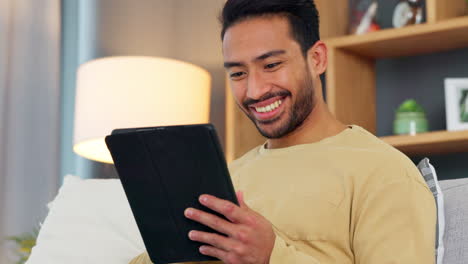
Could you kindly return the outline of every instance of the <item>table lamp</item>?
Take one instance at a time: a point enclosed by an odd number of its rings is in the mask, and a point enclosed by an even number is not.
[[[104,141],[105,136],[109,135],[113,129],[122,128],[175,125],[208,123],[211,85],[211,78],[207,71],[195,65],[171,59],[152,57],[110,57],[93,60],[80,66],[77,73],[77,79],[74,130],[74,152],[83,157],[100,162],[112,163],[112,159]]]

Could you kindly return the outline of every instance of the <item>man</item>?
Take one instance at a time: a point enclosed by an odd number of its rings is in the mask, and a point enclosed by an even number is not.
[[[327,47],[319,38],[317,10],[312,0],[228,0],[222,12],[222,36],[225,65],[229,75],[233,94],[239,107],[254,123],[260,132],[268,139],[265,145],[255,148],[231,164],[230,171],[238,194],[240,206],[206,195],[199,197],[202,204],[226,216],[231,221],[226,221],[216,216],[189,208],[184,212],[188,218],[218,230],[227,236],[191,231],[188,235],[192,240],[202,242],[201,253],[219,258],[222,262],[231,264],[284,263],[369,263],[402,263],[421,264],[434,263],[436,215],[434,199],[418,170],[408,158],[358,126],[346,126],[334,118],[324,102],[320,77],[327,68]],[[142,255],[132,263],[149,263],[148,256]]]

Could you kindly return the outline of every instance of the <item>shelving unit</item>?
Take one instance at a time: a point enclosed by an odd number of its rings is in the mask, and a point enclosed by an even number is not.
[[[342,121],[346,123],[356,123],[361,125],[372,132],[376,132],[375,93],[375,60],[381,58],[390,58],[413,55],[418,55],[450,50],[464,47],[468,47],[468,16],[431,24],[418,25],[400,29],[391,29],[360,36],[348,36],[325,40],[329,48],[329,67],[327,72],[328,102],[333,113]],[[355,84],[351,88],[349,84]]]
[[[347,36],[329,39],[325,41],[330,48],[344,50],[355,54],[359,56],[378,59],[382,58],[419,55],[456,49],[468,46],[468,16],[464,17],[456,18],[441,22],[432,24],[421,24],[399,29],[387,29],[360,36]]]
[[[410,156],[421,155],[428,155],[466,152],[468,152],[468,131],[435,131],[426,133],[418,134],[414,136],[409,135],[401,136],[393,136],[381,137],[381,139],[390,144],[404,153]]]
[[[458,17],[467,14],[468,5],[465,0],[426,0],[427,23],[398,29],[387,29],[363,35],[345,36],[348,18],[348,0],[316,0],[321,18],[321,35],[329,49],[329,64],[327,72],[327,102],[332,113],[341,121],[348,124],[357,124],[374,133],[376,132],[376,90],[375,63],[376,59],[418,55],[451,50],[468,47],[468,16]],[[401,136],[383,137],[382,139],[409,155],[450,153],[468,151],[468,132],[450,132],[443,131],[421,134],[414,136]],[[238,110],[230,96],[230,90],[228,86],[227,109],[227,136],[226,152],[228,160],[235,159],[253,147],[264,142],[250,121]]]

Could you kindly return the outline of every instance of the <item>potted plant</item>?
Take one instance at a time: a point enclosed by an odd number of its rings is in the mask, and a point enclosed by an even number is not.
[[[401,104],[396,111],[395,121],[393,127],[393,132],[398,135],[407,134],[414,135],[418,133],[423,133],[428,131],[428,121],[427,121],[424,109],[413,99],[408,99]]]
[[[8,237],[7,240],[10,241],[14,242],[16,245],[16,254],[18,257],[18,261],[14,264],[24,264],[28,259],[31,253],[32,249],[36,244],[36,240],[39,233],[39,229],[36,229],[30,233],[25,234],[18,236]]]

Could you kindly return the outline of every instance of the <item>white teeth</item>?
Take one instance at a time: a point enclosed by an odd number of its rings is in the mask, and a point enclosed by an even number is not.
[[[277,101],[267,106],[263,107],[255,107],[255,109],[256,111],[261,113],[270,112],[274,110],[279,107],[282,103],[282,101],[280,100]]]

